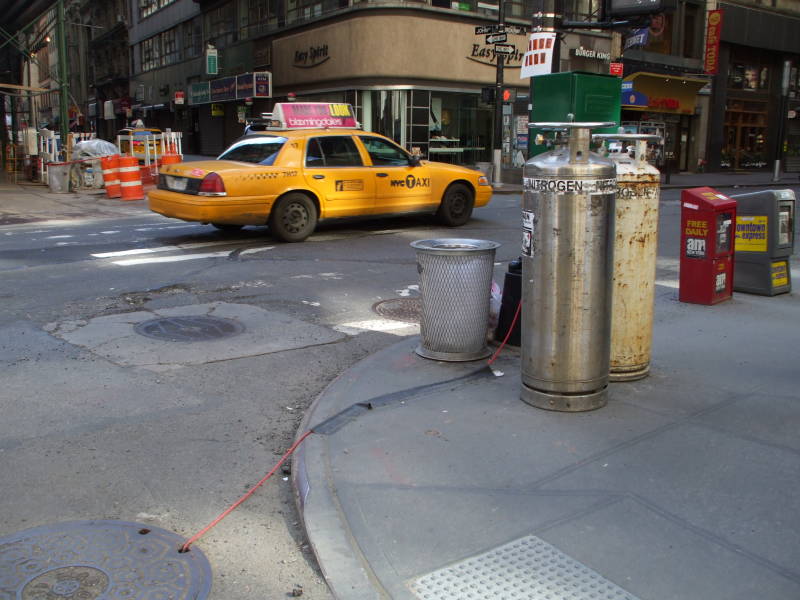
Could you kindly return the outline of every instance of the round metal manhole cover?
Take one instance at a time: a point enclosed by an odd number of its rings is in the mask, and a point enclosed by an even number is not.
[[[210,565],[203,553],[194,547],[184,554],[178,551],[186,540],[174,533],[147,525],[118,521],[82,521],[57,524],[26,530],[0,540],[0,598],[18,600],[124,600],[145,599],[203,600],[209,596],[212,581]]]
[[[210,316],[199,315],[193,316],[160,317],[139,323],[134,326],[134,331],[140,335],[164,341],[182,342],[209,341],[235,336],[243,332],[245,328],[238,321]]]
[[[412,323],[419,323],[421,312],[421,298],[399,298],[386,300],[376,303],[373,307],[373,311],[379,315],[389,319]]]

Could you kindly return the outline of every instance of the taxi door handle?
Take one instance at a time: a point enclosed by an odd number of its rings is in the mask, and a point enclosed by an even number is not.
[[[380,177],[387,177],[388,175],[388,173],[379,172],[375,174],[377,175],[375,176]]]
[[[325,177],[324,175],[320,174],[316,174],[312,175],[312,178],[317,179],[324,179]]]

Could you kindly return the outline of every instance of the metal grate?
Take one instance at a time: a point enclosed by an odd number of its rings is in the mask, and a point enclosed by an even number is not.
[[[138,598],[184,600],[202,600],[208,597],[211,586],[211,567],[202,552],[194,547],[188,553],[177,552],[186,540],[174,533],[147,525],[118,521],[81,521],[55,524],[26,530],[0,540],[0,598],[23,600],[55,600],[62,598],[77,600],[118,600]]]
[[[421,299],[416,298],[398,298],[381,301],[373,305],[373,310],[379,315],[386,318],[399,321],[411,323],[419,323],[421,310]]]
[[[210,341],[238,335],[244,331],[244,326],[237,321],[210,316],[196,315],[188,316],[164,317],[153,319],[139,323],[134,326],[134,331],[140,335],[164,341],[181,342]]]
[[[638,600],[615,584],[536,536],[526,536],[517,540],[413,580],[409,586],[412,592],[422,600]]]

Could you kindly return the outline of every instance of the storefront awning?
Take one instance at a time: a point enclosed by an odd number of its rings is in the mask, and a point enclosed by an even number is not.
[[[698,78],[684,77],[646,72],[636,72],[626,77],[622,83],[621,105],[623,109],[680,114],[693,114],[695,110],[695,102],[698,91],[707,84],[708,80]]]

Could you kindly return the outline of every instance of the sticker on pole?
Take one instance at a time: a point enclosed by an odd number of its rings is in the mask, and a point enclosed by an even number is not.
[[[532,240],[534,224],[534,213],[531,211],[527,211],[523,210],[522,213],[523,235],[522,240],[522,254],[528,256],[532,256]]]

